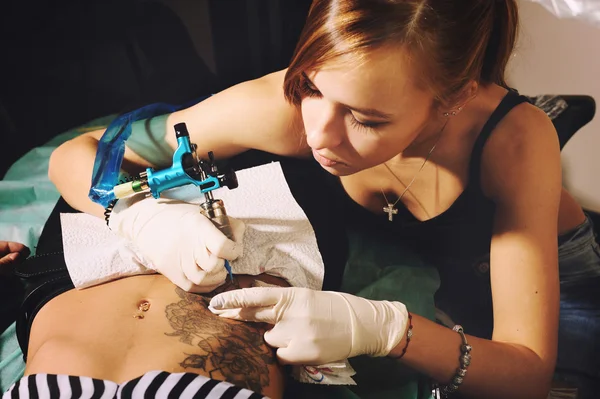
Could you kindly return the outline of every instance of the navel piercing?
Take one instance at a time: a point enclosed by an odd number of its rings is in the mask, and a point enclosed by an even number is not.
[[[139,303],[138,307],[138,311],[133,315],[133,318],[138,319],[144,319],[145,315],[141,312],[147,312],[150,308],[151,305],[149,301],[144,300]]]
[[[150,303],[147,301],[143,301],[139,304],[138,308],[139,310],[144,312],[148,311],[150,307]]]

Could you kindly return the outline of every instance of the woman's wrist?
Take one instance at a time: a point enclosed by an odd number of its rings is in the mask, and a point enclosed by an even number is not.
[[[452,330],[456,332],[460,335],[462,343],[460,347],[461,354],[459,358],[459,364],[451,381],[447,385],[434,384],[434,386],[438,391],[442,398],[447,398],[457,390],[463,382],[464,377],[466,376],[468,367],[471,362],[471,353],[472,347],[468,342],[462,326],[458,325],[455,325]]]
[[[413,316],[410,312],[406,312],[408,313],[408,318],[404,332],[401,339],[398,343],[390,352],[387,356],[394,359],[400,360],[405,355],[408,350],[409,345],[413,335],[413,327],[412,320]]]

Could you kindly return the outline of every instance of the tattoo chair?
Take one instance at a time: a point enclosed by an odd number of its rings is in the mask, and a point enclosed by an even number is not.
[[[565,95],[560,97],[566,102],[567,107],[558,115],[553,119],[553,123],[557,131],[561,148],[562,150],[566,144],[574,135],[578,131],[595,117],[596,106],[594,98],[587,96]],[[596,235],[596,239],[600,244],[600,213],[585,209],[594,224]]]

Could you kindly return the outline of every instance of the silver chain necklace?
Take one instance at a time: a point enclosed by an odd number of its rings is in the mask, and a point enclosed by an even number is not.
[[[402,199],[414,182],[419,174],[423,169],[427,163],[436,147],[439,141],[447,123],[447,120],[444,125],[440,131],[439,135],[434,144],[429,151],[424,161],[419,169],[415,174],[410,182],[403,191],[396,201],[393,203],[390,202],[384,192],[383,188],[380,189],[386,202],[387,206],[383,207],[383,211],[388,214],[388,219],[391,223],[393,220],[393,216],[397,214],[399,210],[395,207],[401,199]],[[385,162],[384,165],[388,170],[397,180],[402,182]]]

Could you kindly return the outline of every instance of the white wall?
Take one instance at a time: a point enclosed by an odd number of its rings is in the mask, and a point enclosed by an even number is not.
[[[520,0],[521,28],[519,44],[509,67],[508,79],[510,84],[525,95],[552,94],[579,94],[590,95],[595,98],[597,105],[597,113],[593,121],[576,133],[563,150],[564,185],[579,201],[586,208],[600,211],[600,27],[578,20],[557,18],[540,5],[527,0]]]

